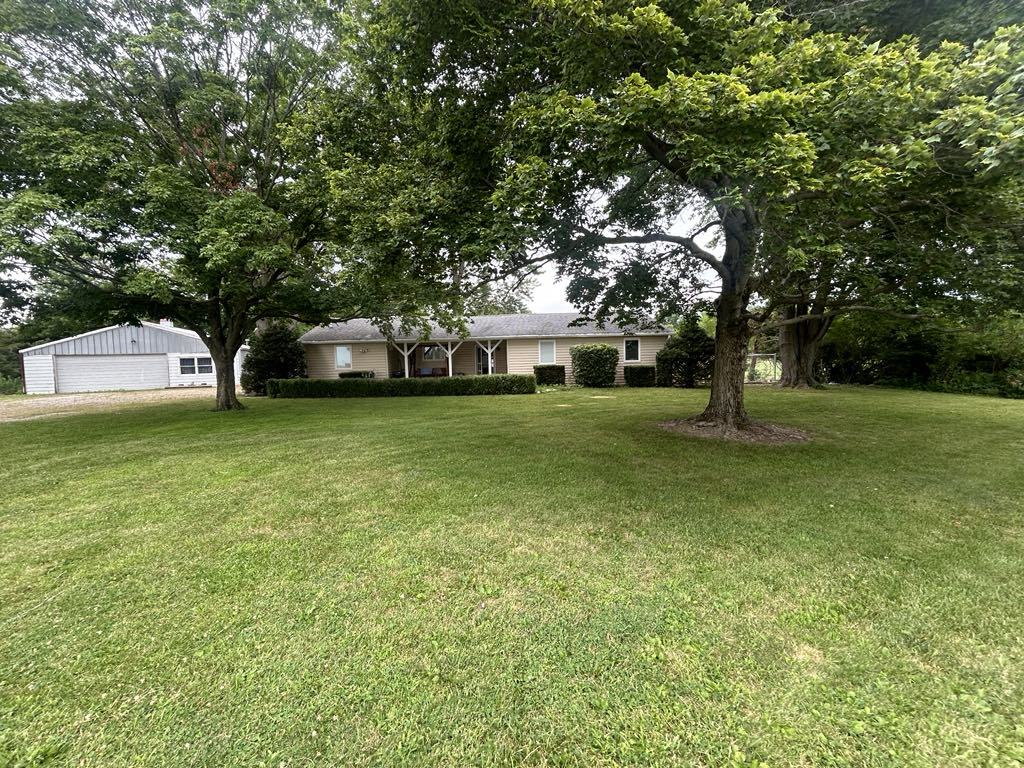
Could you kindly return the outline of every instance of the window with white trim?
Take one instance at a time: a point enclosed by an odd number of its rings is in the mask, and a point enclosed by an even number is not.
[[[640,340],[636,338],[624,340],[624,362],[640,362]]]
[[[446,361],[446,356],[445,351],[440,345],[424,345],[422,348],[422,359],[425,361]]]
[[[538,360],[539,364],[555,364],[555,340],[540,340],[538,350]]]
[[[335,345],[335,361],[337,369],[352,369],[352,353],[351,346],[347,345]]]
[[[179,370],[181,375],[205,375],[213,373],[212,357],[181,357],[179,360]]]

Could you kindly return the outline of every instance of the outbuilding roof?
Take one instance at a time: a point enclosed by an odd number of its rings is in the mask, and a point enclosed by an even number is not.
[[[429,340],[448,341],[462,338],[479,339],[534,338],[597,336],[666,336],[671,331],[661,325],[644,328],[624,327],[608,322],[600,326],[591,320],[572,325],[583,317],[577,313],[541,313],[528,314],[479,315],[467,318],[469,333],[466,337],[446,330],[435,323],[431,324]],[[384,341],[388,337],[375,325],[367,319],[356,319],[350,321],[321,326],[312,329],[301,337],[302,343],[324,343],[344,341]],[[419,341],[424,337],[418,332],[403,334],[396,325],[392,338],[397,341]]]
[[[166,323],[157,323],[142,321],[138,325],[126,324],[110,326],[21,349],[21,355],[94,355],[148,354],[171,352],[209,352],[198,335],[193,331]]]

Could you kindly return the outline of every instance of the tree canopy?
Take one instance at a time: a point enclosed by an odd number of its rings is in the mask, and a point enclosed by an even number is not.
[[[290,124],[338,76],[343,17],[321,0],[116,0],[33,2],[10,0],[5,5],[4,47],[11,56],[3,115],[4,196],[0,205],[0,249],[8,260],[9,292],[50,291],[55,283],[91,296],[93,313],[127,321],[166,316],[199,333],[216,360],[219,408],[238,408],[231,360],[247,335],[262,318],[295,318],[312,322],[356,316],[377,317],[423,313],[434,299],[441,303],[444,286],[425,285],[438,274],[419,258],[417,274],[407,264],[353,247],[325,200],[304,184],[302,157],[289,152],[285,141]]]
[[[553,258],[572,279],[572,297],[593,316],[633,320],[683,310],[710,290],[717,291],[717,349],[707,421],[731,427],[747,423],[742,401],[743,358],[751,331],[774,316],[807,276],[841,263],[844,244],[886,236],[880,222],[913,220],[915,242],[929,246],[923,230],[974,209],[979,198],[1009,202],[1023,135],[1020,98],[1021,30],[1009,28],[973,48],[950,43],[923,54],[912,38],[883,44],[841,34],[818,32],[774,9],[755,14],[745,4],[715,1],[648,4],[567,0],[495,3],[462,1],[429,8],[413,2],[375,5],[373,29],[385,38],[378,50],[429,51],[414,70],[396,64],[401,77],[390,81],[401,93],[415,93],[421,110],[445,126],[485,94],[492,118],[487,134],[461,134],[467,154],[487,157],[485,185],[492,187],[487,235],[518,259]],[[920,259],[903,250],[868,260],[861,251],[846,262],[853,283],[878,282],[886,264],[903,274],[918,269]],[[939,244],[929,254],[958,252]],[[816,226],[789,226],[798,219]]]

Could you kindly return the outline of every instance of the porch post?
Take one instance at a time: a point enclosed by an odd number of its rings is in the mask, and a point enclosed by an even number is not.
[[[409,356],[408,343],[403,341],[403,354],[404,372],[404,376],[407,380],[409,377],[409,367],[408,354]]]
[[[464,343],[461,341],[453,347],[451,342],[445,342],[444,348],[446,353],[448,368],[448,376],[450,379],[453,375],[453,356],[455,351]]]

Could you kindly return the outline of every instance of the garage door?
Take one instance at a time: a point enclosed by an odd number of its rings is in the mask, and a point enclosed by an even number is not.
[[[114,390],[130,390],[163,388],[169,386],[167,355],[161,355],[55,356],[56,392],[80,392]]]

